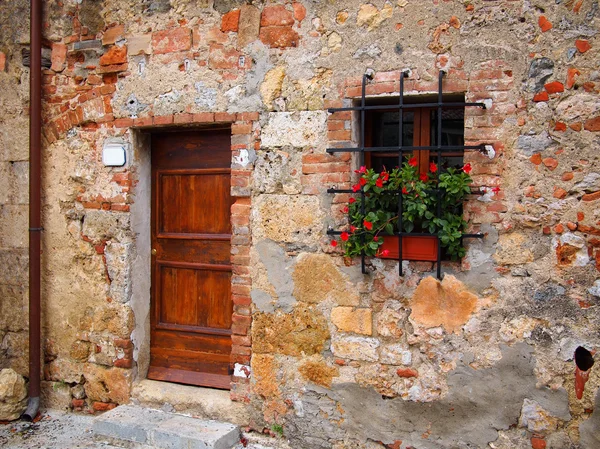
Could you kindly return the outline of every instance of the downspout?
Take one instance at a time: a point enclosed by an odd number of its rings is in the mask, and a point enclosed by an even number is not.
[[[29,169],[29,395],[28,406],[21,418],[30,422],[38,415],[40,402],[41,314],[41,271],[40,267],[41,249],[41,104],[41,45],[42,19],[41,0],[31,0],[30,7],[30,96]]]

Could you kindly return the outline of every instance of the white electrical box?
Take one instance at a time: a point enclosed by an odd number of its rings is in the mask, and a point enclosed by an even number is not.
[[[119,167],[125,165],[126,159],[126,148],[125,144],[121,143],[105,143],[103,147],[102,157],[102,161],[105,166],[115,166]]]

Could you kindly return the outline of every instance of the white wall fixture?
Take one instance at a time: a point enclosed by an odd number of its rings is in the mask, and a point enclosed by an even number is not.
[[[105,166],[114,166],[119,167],[125,165],[126,159],[126,143],[120,142],[105,142],[103,146],[102,157],[102,161]]]

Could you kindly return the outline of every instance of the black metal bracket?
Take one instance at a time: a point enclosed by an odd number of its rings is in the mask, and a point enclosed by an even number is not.
[[[372,74],[364,74],[362,80],[361,98],[359,106],[332,108],[327,109],[331,113],[349,111],[360,113],[360,125],[358,146],[349,148],[327,148],[326,152],[330,154],[344,152],[359,153],[359,166],[364,166],[364,152],[382,151],[398,153],[398,166],[402,166],[402,161],[405,153],[421,150],[429,150],[437,153],[437,166],[441,168],[441,159],[444,152],[460,150],[475,150],[486,153],[486,144],[474,145],[462,145],[442,146],[442,111],[446,108],[478,107],[486,110],[486,105],[481,102],[444,102],[442,89],[445,71],[440,71],[438,77],[438,85],[437,102],[409,104],[404,103],[404,81],[409,75],[409,70],[403,70],[400,75],[399,84],[399,102],[395,105],[366,105],[366,83],[372,78]],[[403,146],[403,118],[404,109],[437,108],[437,145],[431,146]],[[370,110],[390,110],[399,112],[399,145],[395,147],[365,147],[365,113]],[[355,193],[361,195],[361,214],[365,216],[365,193],[362,187],[357,193],[350,189],[328,188],[327,193]],[[402,257],[402,235],[432,235],[427,233],[406,233],[401,231],[394,233],[399,237],[399,275],[403,276]],[[441,280],[441,247],[439,235],[434,234],[438,241],[437,268],[437,277]],[[398,229],[402,231],[402,215],[403,207],[401,194],[398,194]],[[440,189],[434,189],[438,198],[436,216],[441,217],[441,193]],[[461,238],[483,238],[485,234],[479,233],[463,234]],[[367,274],[364,250],[361,255],[361,269],[363,274]],[[343,232],[329,229],[327,235],[339,235]],[[364,234],[361,241],[364,245]]]

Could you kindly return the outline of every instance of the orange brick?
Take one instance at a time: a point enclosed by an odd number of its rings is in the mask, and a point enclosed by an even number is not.
[[[544,85],[545,90],[550,94],[559,93],[563,92],[564,90],[564,86],[561,82],[557,81],[553,81]]]
[[[541,15],[538,21],[538,24],[542,32],[546,32],[553,28],[553,25],[545,16]]]
[[[577,49],[580,53],[584,53],[588,51],[591,47],[589,41],[580,39],[576,39],[575,45]]]
[[[155,116],[152,122],[156,125],[163,125],[172,124],[174,120],[174,119],[173,115],[168,115],[164,116]]]
[[[191,49],[192,41],[191,29],[182,27],[173,29],[154,32],[152,35],[152,42],[153,52],[156,54],[162,54],[180,51],[186,51]]]
[[[236,116],[234,114],[223,112],[216,112],[214,115],[214,121],[217,122],[231,122],[235,121]]]
[[[221,23],[221,31],[226,32],[237,32],[238,28],[240,13],[240,9],[235,9],[230,11],[223,15]]]
[[[541,102],[548,101],[549,99],[549,97],[548,92],[544,91],[541,92],[537,93],[536,93],[533,98],[533,101],[536,102]]]
[[[215,120],[214,113],[210,112],[200,112],[202,113],[197,113],[193,114],[193,122],[198,123],[203,123],[214,122]]]
[[[179,114],[174,114],[173,119],[174,123],[176,124],[191,123],[193,119],[193,114],[189,113],[181,113]]]

